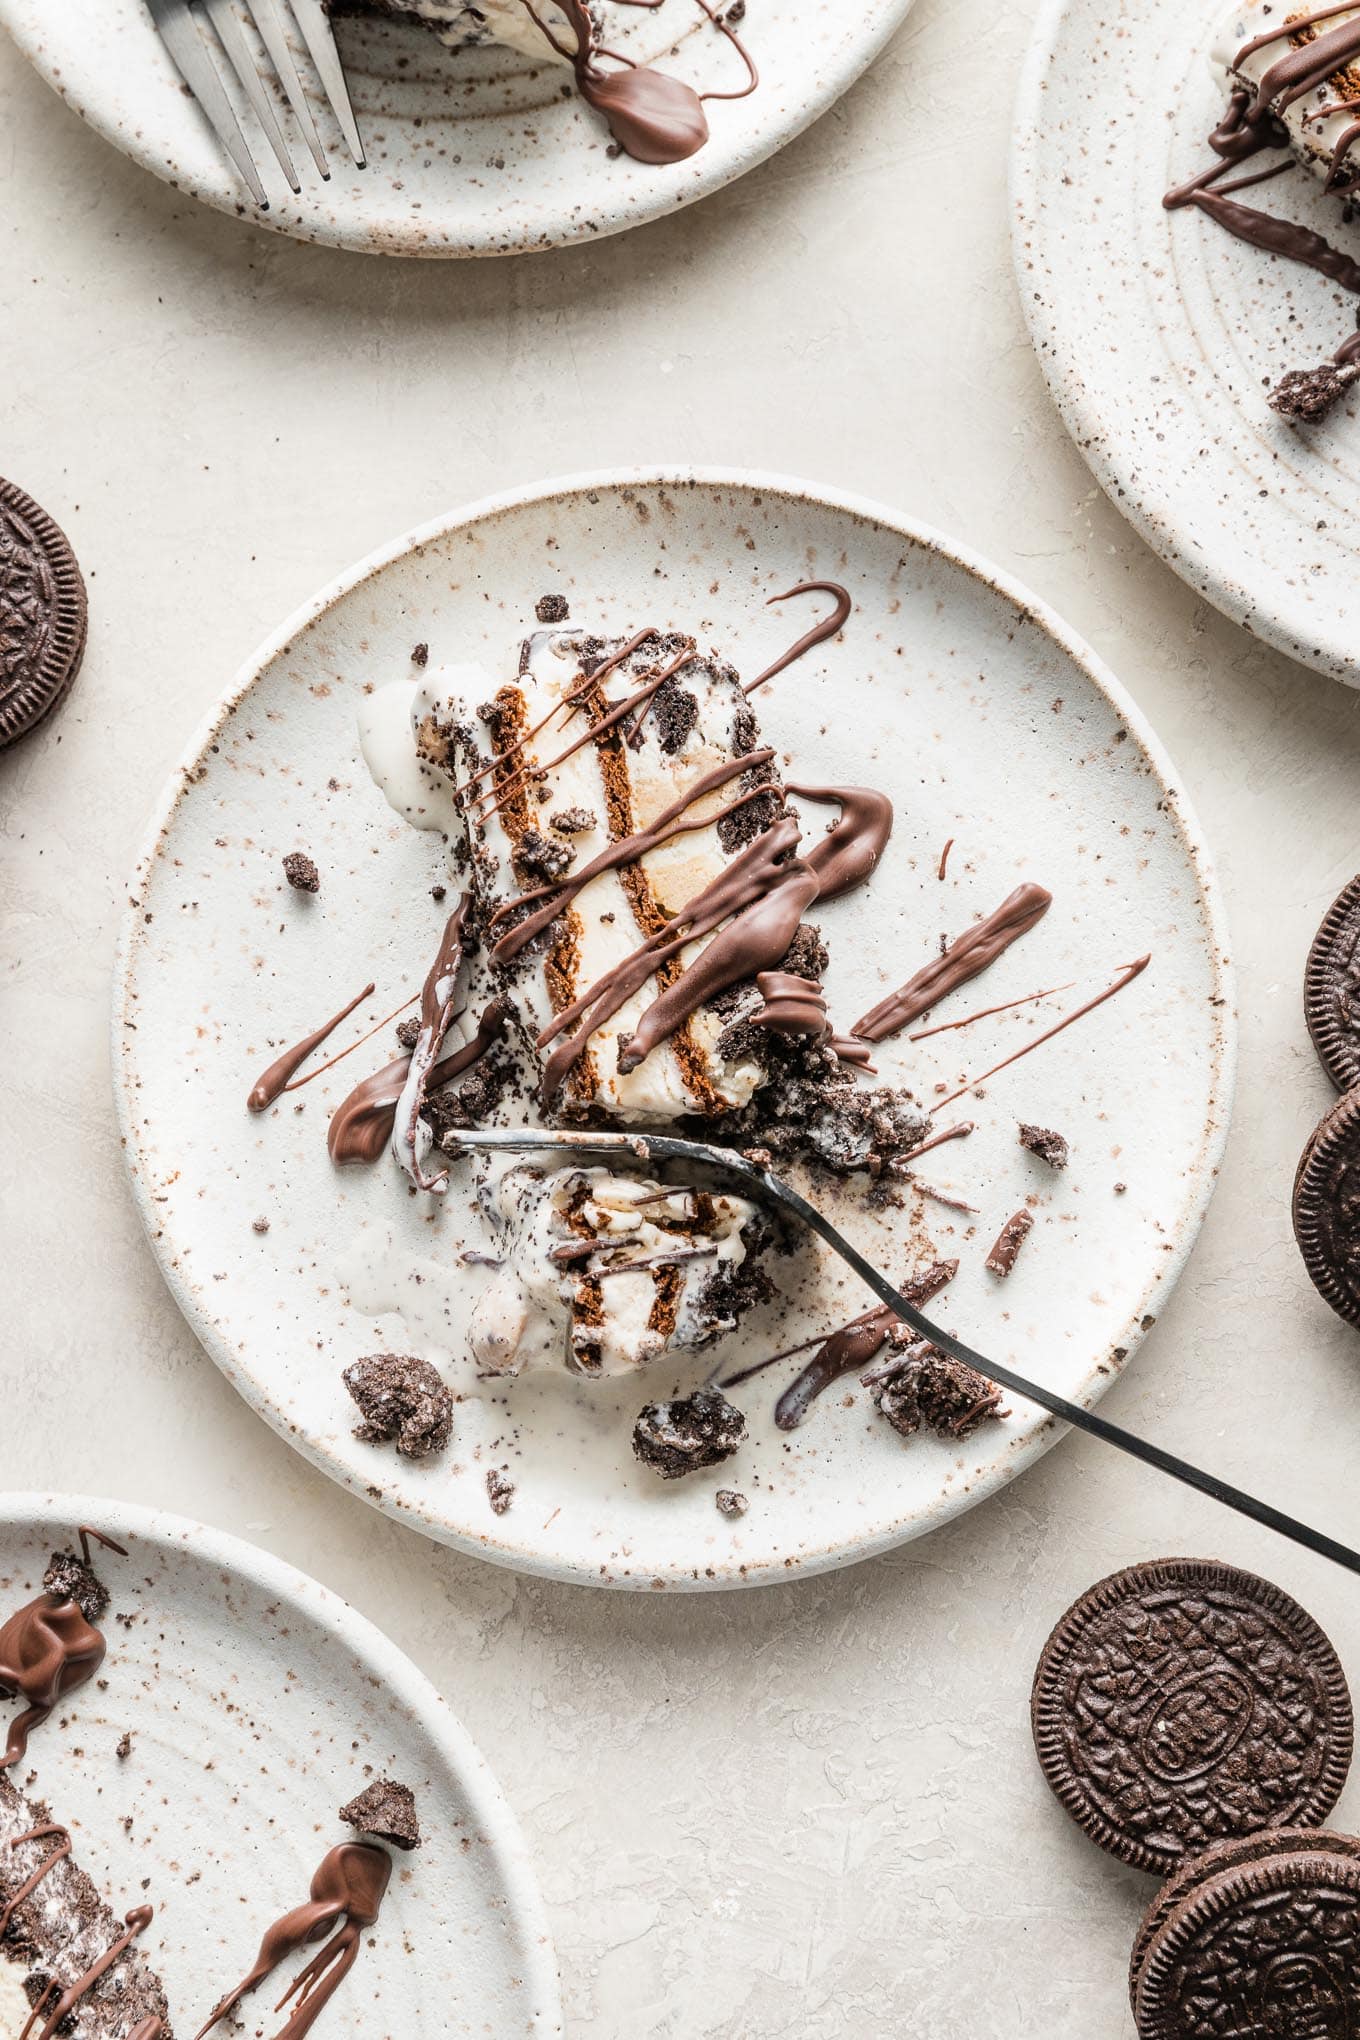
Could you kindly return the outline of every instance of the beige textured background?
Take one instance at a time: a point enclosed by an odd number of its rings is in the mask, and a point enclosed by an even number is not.
[[[1,759],[0,1485],[63,1485],[168,1506],[256,1539],[348,1595],[434,1675],[496,1766],[535,1849],[561,1955],[570,2031],[603,2040],[1127,2039],[1124,1966],[1146,1883],[1090,1850],[1045,1796],[1027,1742],[1028,1675],[1051,1621],[1099,1573],[1154,1552],[1220,1553],[1267,1570],[1322,1618],[1360,1681],[1360,1585],[1088,1444],[1068,1442],[1008,1494],[932,1539],[836,1576],[734,1598],[628,1600],[528,1582],[422,1544],[331,1487],[254,1420],[199,1351],[161,1286],[124,1189],[109,1092],[105,1007],[116,917],[147,809],[186,737],[254,642],[334,572],[404,527],[498,486],[610,462],[686,460],[767,466],[867,492],[950,530],[1032,585],[1106,656],[1162,732],[1219,855],[1241,968],[1243,1072],[1224,1182],[1181,1290],[1108,1408],[1360,1544],[1360,1343],[1307,1289],[1288,1231],[1288,1187],[1303,1139],[1329,1096],[1298,1015],[1302,958],[1322,910],[1356,867],[1360,697],[1268,654],[1190,595],[1122,524],[1066,441],[1027,345],[1009,266],[1005,169],[1011,91],[1031,8],[924,0],[873,75],[787,154],[696,211],[599,248],[483,266],[403,267],[295,247],[193,207],[101,145],[0,42],[0,464],[66,525],[89,576],[94,625],[84,676],[56,725]],[[1340,1811],[1360,1827],[1360,1783]]]

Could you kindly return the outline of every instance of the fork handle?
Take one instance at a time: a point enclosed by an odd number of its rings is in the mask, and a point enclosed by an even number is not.
[[[1224,1480],[984,1356],[928,1319],[811,1204],[781,1181],[780,1198],[797,1209],[804,1222],[836,1252],[893,1312],[933,1345],[1055,1417],[1345,1569],[1360,1576],[1360,1553]]]

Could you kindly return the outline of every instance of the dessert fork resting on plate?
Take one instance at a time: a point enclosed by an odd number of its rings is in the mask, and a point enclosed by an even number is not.
[[[270,207],[267,192],[237,115],[219,60],[224,56],[295,195],[301,187],[275,108],[271,81],[261,67],[243,21],[251,22],[322,177],[330,178],[328,162],[289,43],[281,5],[288,4],[355,163],[364,168],[365,154],[324,0],[196,0],[146,0],[155,24],[177,67],[261,209]]]
[[[811,1202],[765,1167],[738,1152],[643,1130],[624,1132],[538,1130],[526,1128],[460,1131],[448,1138],[464,1149],[503,1153],[545,1151],[611,1162],[674,1163],[785,1214],[818,1235],[917,1336],[1056,1418],[1116,1448],[1252,1520],[1355,1573],[1360,1573],[1359,1553],[1175,1455],[980,1354],[922,1314]]]

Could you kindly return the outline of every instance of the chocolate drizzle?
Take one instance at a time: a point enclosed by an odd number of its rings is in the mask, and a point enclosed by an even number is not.
[[[744,687],[743,691],[748,695],[814,648],[838,634],[850,616],[853,606],[849,593],[841,584],[825,581],[807,581],[770,598],[767,607],[805,594],[822,593],[830,595],[834,601],[833,613],[805,633],[782,655]]]
[[[369,1844],[348,1842],[329,1851],[310,1882],[310,1902],[287,1913],[265,1932],[256,1962],[242,1981],[220,2002],[195,2039],[203,2040],[236,2006],[290,1956],[338,1927],[324,1947],[305,1965],[279,2003],[279,2011],[296,1995],[299,2001],[276,2040],[303,2040],[357,1959],[363,1930],[375,1924],[390,1880],[392,1863],[385,1850]]]
[[[849,786],[818,786],[788,783],[788,794],[817,803],[838,803],[842,812],[830,831],[804,857],[819,878],[819,901],[835,900],[866,882],[876,867],[892,831],[894,815],[892,802],[886,795],[869,788]]]
[[[32,1895],[46,1876],[64,1859],[70,1856],[72,1844],[69,1832],[58,1824],[47,1823],[11,1837],[4,1846],[11,1851],[26,1844],[59,1837],[58,1845],[48,1853],[36,1869],[20,1884],[0,1911],[0,1942],[6,1936],[19,1906]]]
[[[375,992],[375,984],[369,983],[359,994],[322,1026],[289,1049],[265,1070],[248,1094],[247,1105],[252,1114],[264,1111],[286,1092],[294,1087],[292,1080],[307,1059],[360,1004]]]
[[[31,1732],[45,1721],[61,1700],[95,1675],[105,1656],[106,1642],[95,1622],[104,1604],[103,1590],[86,1563],[58,1556],[49,1569],[44,1593],[11,1616],[0,1629],[0,1694],[23,1699],[27,1707],[11,1723],[0,1772],[23,1759]],[[89,1535],[125,1557],[124,1548],[82,1526],[80,1536],[87,1561]]]
[[[327,1144],[331,1160],[337,1165],[374,1163],[388,1147],[395,1127],[397,1107],[405,1089],[412,1057],[400,1057],[357,1085],[336,1110],[328,1127]],[[487,1004],[472,1039],[433,1066],[424,1085],[425,1095],[437,1090],[471,1068],[505,1032],[510,1012],[508,1001],[497,997]]]
[[[876,1043],[908,1026],[941,999],[988,968],[1015,940],[1032,929],[1048,910],[1053,896],[1040,886],[1028,882],[1015,890],[991,915],[971,927],[945,950],[855,1024],[854,1035]]]
[[[420,1116],[431,1075],[438,1060],[464,980],[465,929],[469,900],[465,894],[447,921],[436,956],[427,975],[421,994],[419,1031],[395,1113],[392,1145],[397,1159],[418,1189],[440,1193],[448,1184],[447,1168],[433,1178],[425,1174],[420,1153]]]
[[[761,1009],[752,1017],[752,1024],[789,1036],[809,1038],[816,1043],[824,1040],[831,1030],[823,988],[814,981],[784,971],[766,971],[758,974],[756,983],[763,1002]]]
[[[1149,953],[1122,969],[1114,981],[1097,995],[1069,1013],[1053,1026],[986,1071],[973,1078],[932,1107],[932,1112],[954,1102],[979,1085],[1026,1056],[1122,991],[1148,967],[1152,957]]]
[[[826,1338],[812,1360],[778,1399],[775,1410],[775,1425],[785,1431],[800,1427],[818,1397],[849,1373],[861,1371],[903,1322],[886,1306],[877,1306]],[[958,1261],[937,1262],[907,1284],[904,1291],[909,1301],[919,1308],[944,1289],[957,1273]]]

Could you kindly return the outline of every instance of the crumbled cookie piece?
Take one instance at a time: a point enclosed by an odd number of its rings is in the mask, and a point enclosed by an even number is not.
[[[568,836],[589,832],[597,827],[597,817],[594,812],[581,805],[557,811],[549,819],[550,827],[560,834]]]
[[[516,1491],[514,1484],[501,1469],[490,1469],[485,1476],[488,1498],[493,1512],[499,1516],[504,1515],[510,1507]]]
[[[109,1599],[107,1591],[94,1571],[81,1559],[69,1552],[52,1553],[50,1564],[43,1576],[43,1587],[55,1600],[76,1602],[88,1623],[96,1627],[108,1609]]]
[[[512,860],[516,875],[525,884],[552,884],[570,868],[575,856],[575,850],[569,843],[531,826],[524,831],[515,847]]]
[[[270,1220],[264,1216],[258,1216],[252,1223],[252,1230],[258,1235],[263,1235],[268,1233],[270,1229]]]
[[[401,1850],[409,1852],[421,1846],[422,1840],[413,1792],[404,1784],[381,1777],[339,1810],[339,1819],[362,1834],[371,1834]]]
[[[720,1464],[736,1452],[747,1436],[745,1417],[716,1389],[701,1389],[691,1397],[646,1405],[637,1417],[633,1435],[633,1450],[638,1459],[665,1479],[676,1479],[703,1468]]]
[[[1035,1220],[1030,1212],[1022,1209],[1006,1221],[987,1256],[985,1265],[989,1272],[1003,1279],[1011,1275],[1022,1246],[1033,1226]]]
[[[423,669],[428,666],[429,658],[429,644],[423,641],[413,647],[411,653],[411,662],[418,668]]]
[[[116,1747],[115,1755],[119,1761],[125,1761],[129,1759],[132,1751],[132,1736],[130,1731],[123,1734]]]
[[[1070,1155],[1069,1143],[1065,1137],[1056,1131],[1021,1121],[1018,1134],[1020,1145],[1057,1171],[1067,1167]]]
[[[435,1368],[421,1358],[384,1353],[366,1357],[346,1367],[342,1377],[347,1390],[366,1420],[354,1433],[360,1441],[375,1444],[396,1441],[398,1452],[407,1458],[423,1458],[446,1448],[452,1431],[453,1396]]]
[[[401,1048],[409,1053],[415,1049],[420,1033],[421,1023],[418,1016],[412,1015],[400,1022],[396,1029],[396,1038]]]
[[[319,873],[313,860],[300,850],[286,855],[283,859],[283,868],[288,884],[293,890],[309,894],[319,893]]]
[[[1323,421],[1337,402],[1360,376],[1360,363],[1345,364],[1327,363],[1312,369],[1289,371],[1269,395],[1268,403],[1277,414],[1294,423],[1316,424]]]
[[[925,1426],[944,1436],[961,1440],[969,1437],[987,1420],[1005,1414],[1001,1407],[1001,1394],[994,1384],[975,1370],[923,1342],[908,1347],[899,1364],[878,1387],[876,1405],[899,1435],[909,1439]]]
[[[715,1500],[716,1506],[720,1514],[729,1519],[741,1518],[749,1510],[749,1500],[743,1493],[729,1489],[721,1489],[716,1492]]]
[[[538,599],[535,606],[535,617],[540,624],[552,624],[564,622],[569,618],[569,605],[566,597],[560,594],[545,594]]]

